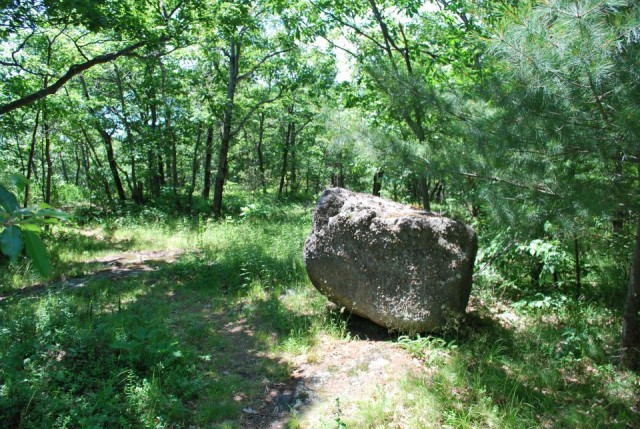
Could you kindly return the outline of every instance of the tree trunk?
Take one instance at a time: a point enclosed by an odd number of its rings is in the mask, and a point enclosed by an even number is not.
[[[218,166],[215,183],[213,205],[212,209],[214,217],[219,218],[222,214],[222,203],[224,187],[228,172],[228,154],[232,138],[232,124],[234,109],[234,100],[238,81],[239,71],[240,46],[236,41],[231,39],[229,49],[229,78],[227,84],[227,96],[223,119],[221,134],[221,143],[218,162]]]
[[[286,174],[288,167],[288,159],[292,129],[293,123],[289,122],[287,126],[287,131],[285,135],[281,171],[279,187],[278,193],[278,197],[281,197],[283,192],[286,178]]]
[[[30,183],[34,169],[35,150],[37,139],[37,134],[39,126],[40,113],[40,109],[38,109],[36,115],[35,123],[32,135],[27,166],[27,174],[26,176],[29,182],[26,184],[25,188],[24,203],[23,202],[24,207],[28,207],[30,196]]]
[[[161,188],[164,183],[164,170],[160,148],[158,146],[158,136],[157,127],[158,121],[157,104],[154,87],[151,84],[148,91],[148,97],[150,101],[149,107],[151,119],[152,142],[147,154],[149,175],[149,185],[151,192],[154,197],[159,197],[161,193]]]
[[[48,121],[46,109],[43,112],[43,131],[45,143],[44,152],[44,157],[46,166],[46,170],[44,173],[44,188],[43,199],[45,203],[49,204],[51,203],[52,189],[52,185],[53,165],[51,155],[51,150],[50,127]]]
[[[374,174],[374,178],[373,189],[372,195],[377,196],[379,197],[380,195],[382,183],[381,181],[384,175],[384,171],[378,171]]]
[[[93,154],[95,164],[98,166],[99,176],[103,184],[105,192],[109,201],[112,202],[111,188],[107,179],[103,171],[103,166],[98,155],[89,135],[85,129],[81,126],[82,133],[85,138],[85,142],[87,146],[88,150],[88,158],[86,161],[86,167],[87,177],[89,177],[90,159]]]
[[[187,209],[190,213],[192,206],[193,198],[193,194],[195,190],[197,177],[199,156],[199,152],[202,136],[202,125],[198,125],[196,141],[194,149],[192,167],[191,181],[189,189],[187,205]]]
[[[426,211],[431,211],[430,202],[429,184],[427,178],[425,174],[421,174],[419,177],[419,187],[422,200],[423,209]]]
[[[637,222],[635,250],[633,256],[625,306],[623,316],[620,355],[621,353],[621,363],[623,367],[635,370],[640,369],[640,326],[639,322],[640,302],[640,217]]]
[[[126,198],[125,192],[120,177],[117,163],[114,152],[112,140],[112,136],[104,130],[100,128],[99,131],[103,141],[107,155],[107,159],[108,163],[112,176],[118,197],[121,202],[125,202]]]
[[[74,179],[74,182],[75,186],[79,186],[80,182],[80,178],[81,162],[78,152],[78,147],[76,144],[74,147],[74,156],[75,160],[76,168]]]
[[[582,287],[581,282],[581,269],[580,256],[579,241],[577,237],[574,237],[574,248],[575,264],[576,286],[576,297],[580,297]]]
[[[265,113],[260,111],[259,118],[259,125],[257,147],[258,165],[260,178],[263,194],[267,194],[267,188],[265,175],[265,171],[263,151],[264,128],[265,118]]]
[[[172,193],[176,210],[180,210],[180,203],[178,197],[178,178],[177,155],[177,139],[172,126],[172,120],[171,107],[168,101],[166,93],[166,69],[160,58],[159,61],[161,72],[161,90],[163,101],[165,108],[165,124],[168,136],[169,136],[169,143],[171,158],[171,173]]]
[[[59,152],[58,153],[58,158],[60,162],[60,165],[62,170],[63,176],[65,183],[69,183],[70,182],[69,177],[68,170],[62,151],[61,151]]]
[[[129,147],[131,170],[131,186],[132,200],[137,204],[143,204],[144,199],[142,182],[138,182],[137,176],[137,172],[135,143],[133,139],[126,102],[124,94],[124,88],[121,74],[119,69],[115,63],[114,65],[114,69],[119,95],[122,113],[122,119],[125,130],[125,137]]]
[[[295,194],[298,192],[297,169],[296,146],[296,140],[295,123],[294,126],[294,131],[292,134],[290,154],[290,186],[289,190],[291,194]]]
[[[118,167],[113,148],[112,136],[101,126],[97,115],[95,109],[88,107],[94,119],[94,125],[101,137],[103,141],[107,156],[107,159],[117,193],[120,201],[126,201],[126,196],[118,170]],[[85,98],[90,101],[90,98],[85,80],[83,76],[80,76],[80,82],[81,82]]]
[[[213,126],[209,126],[207,129],[206,147],[205,152],[204,173],[203,188],[202,195],[204,199],[208,199],[210,197],[212,170],[213,144],[213,137],[214,131]]]

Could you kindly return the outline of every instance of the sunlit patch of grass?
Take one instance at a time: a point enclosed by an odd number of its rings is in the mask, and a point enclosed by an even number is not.
[[[485,302],[494,303],[499,310],[479,307],[476,319],[472,318],[455,333],[449,333],[457,342],[437,337],[400,337],[399,343],[425,363],[427,377],[408,380],[403,387],[406,395],[430,403],[431,407],[439,410],[432,420],[412,423],[416,427],[450,426],[455,427],[494,427],[517,428],[546,426],[569,427],[617,426],[640,421],[635,411],[633,396],[637,388],[638,377],[633,373],[615,370],[611,362],[611,347],[617,343],[617,318],[606,308],[561,297],[510,304],[485,298]],[[519,321],[515,326],[498,317],[506,311]]]

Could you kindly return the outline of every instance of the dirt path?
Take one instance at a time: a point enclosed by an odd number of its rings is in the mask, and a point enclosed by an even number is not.
[[[253,429],[277,429],[287,427],[292,418],[296,420],[301,428],[319,428],[336,427],[341,419],[347,419],[358,411],[359,404],[379,397],[383,394],[389,397],[400,394],[399,387],[401,379],[409,375],[424,373],[424,366],[393,342],[386,331],[363,319],[351,320],[349,332],[355,339],[346,340],[324,337],[305,354],[293,356],[271,356],[291,368],[290,378],[287,382],[272,383],[267,380],[253,380],[263,386],[264,396],[251,401],[251,405],[244,407],[240,423],[241,427]],[[100,279],[117,280],[143,273],[157,270],[158,263],[173,263],[184,252],[180,250],[161,250],[157,251],[135,251],[119,253],[84,261],[88,265],[98,268],[91,274],[74,278],[62,278],[53,282],[35,285],[0,297],[0,302],[8,298],[38,295],[51,288],[72,289],[82,287],[90,281]],[[231,322],[224,315],[212,316],[209,320],[223,336],[228,334],[238,341],[240,331],[249,342],[253,335],[252,328],[246,321]],[[232,362],[239,362],[238,367],[245,369],[256,361],[255,350],[250,351],[249,343],[234,346]],[[245,375],[257,377],[252,369]]]
[[[331,338],[327,338],[305,355],[289,358],[293,371],[289,382],[265,386],[265,402],[258,408],[245,408],[241,427],[278,429],[285,428],[293,415],[301,428],[319,428],[336,427],[338,421],[348,419],[357,413],[362,403],[383,397],[391,398],[401,394],[399,385],[402,379],[406,377],[424,373],[424,366],[394,343],[366,340],[337,341]]]
[[[0,302],[10,298],[14,298],[38,295],[52,289],[73,289],[82,287],[88,282],[103,279],[116,280],[135,275],[156,270],[152,263],[162,262],[167,263],[173,263],[184,252],[180,250],[160,250],[158,251],[139,251],[125,252],[84,261],[88,265],[98,265],[98,268],[88,275],[68,278],[63,275],[60,279],[45,283],[41,283],[15,290],[0,296]]]

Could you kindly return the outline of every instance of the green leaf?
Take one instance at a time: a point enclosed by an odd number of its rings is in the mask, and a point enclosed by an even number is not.
[[[24,244],[21,230],[16,226],[13,225],[8,227],[4,230],[0,236],[0,246],[2,253],[9,257],[13,263],[19,254],[23,251]]]
[[[37,234],[41,233],[41,227],[33,223],[31,223],[31,220],[29,220],[19,224],[21,230],[24,231],[30,231]]]
[[[32,260],[36,268],[40,274],[46,277],[50,274],[50,265],[48,255],[44,244],[39,236],[35,233],[31,231],[23,231],[23,235],[26,247],[27,253]]]
[[[57,210],[49,208],[42,208],[35,213],[36,216],[41,217],[48,216],[63,220],[68,220],[70,217],[67,213]]]
[[[8,212],[12,212],[19,208],[19,204],[15,195],[2,185],[0,183],[0,205]]]
[[[24,175],[17,173],[15,173],[10,175],[10,179],[13,184],[22,192],[23,192],[26,186],[26,185],[30,184],[30,180],[28,180]]]

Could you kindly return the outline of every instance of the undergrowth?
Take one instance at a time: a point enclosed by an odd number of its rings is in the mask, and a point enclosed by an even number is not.
[[[44,288],[26,260],[2,270],[0,283],[0,426],[30,428],[55,427],[240,427],[244,408],[263,401],[265,383],[285,382],[293,371],[284,356],[310,355],[326,339],[354,340],[342,313],[327,309],[327,301],[309,284],[301,258],[302,245],[311,225],[311,207],[299,203],[239,205],[236,215],[218,221],[202,216],[171,218],[152,213],[114,215],[98,222],[92,218],[79,228],[61,228],[49,231],[55,281]],[[396,343],[424,364],[425,372],[404,378],[397,396],[381,387],[372,398],[340,398],[338,415],[326,417],[338,427],[378,428],[489,427],[638,427],[638,376],[618,369],[614,363],[621,319],[610,303],[566,294],[561,289],[545,294],[508,294],[496,286],[496,277],[489,272],[478,276],[467,317],[458,321],[440,336],[399,336]],[[94,259],[125,252],[171,249],[180,254],[176,262],[149,262],[153,269],[115,280],[106,275],[92,275],[101,266]],[[87,276],[81,287],[64,287],[64,278]],[[291,427],[304,427],[304,408],[292,416]]]

